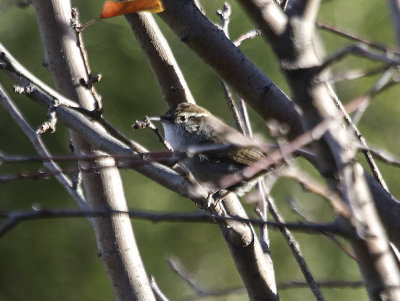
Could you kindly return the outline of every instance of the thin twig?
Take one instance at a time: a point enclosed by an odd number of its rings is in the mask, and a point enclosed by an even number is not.
[[[334,63],[340,60],[346,56],[350,54],[370,59],[371,60],[381,62],[386,64],[390,66],[396,66],[400,65],[400,60],[396,58],[393,58],[386,54],[382,54],[368,50],[365,46],[359,45],[351,45],[347,46],[333,54],[324,60],[325,61],[316,68],[316,72],[321,72]]]
[[[365,147],[366,146],[360,146],[357,148],[361,151],[367,151],[372,154],[378,159],[388,164],[398,167],[400,167],[400,158],[396,157],[384,150],[380,150],[380,149],[369,146]]]
[[[55,133],[56,129],[57,120],[56,111],[56,107],[60,105],[59,104],[58,101],[54,101],[49,107],[49,109],[47,113],[47,121],[44,122],[37,128],[36,133],[38,134],[42,134],[50,130],[51,133]]]
[[[317,26],[321,29],[334,33],[351,40],[363,43],[371,47],[388,53],[393,53],[399,55],[400,55],[400,50],[394,48],[390,48],[382,44],[377,43],[361,37],[355,35],[334,27],[325,23],[319,22],[317,22]]]
[[[353,80],[359,79],[365,77],[373,76],[377,74],[379,74],[387,70],[389,66],[385,65],[384,66],[380,66],[369,70],[358,70],[358,69],[346,71],[344,73],[342,70],[340,74],[333,75],[326,80],[330,83],[337,83],[337,82]]]
[[[237,107],[233,98],[230,90],[228,86],[225,81],[221,77],[219,80],[224,92],[226,102],[228,105],[234,118],[236,127],[241,133],[244,133],[244,129],[243,120],[240,118]],[[217,14],[220,18],[222,28],[225,35],[229,40],[229,27],[231,12],[231,8],[229,4],[225,2],[222,9],[217,11]]]
[[[323,232],[328,232],[346,236],[346,233],[338,225],[330,223],[326,224],[298,223],[282,223],[269,221],[253,218],[245,218],[230,216],[222,216],[213,214],[209,214],[205,212],[185,213],[163,213],[146,211],[132,210],[125,211],[115,210],[53,210],[40,208],[36,208],[30,211],[0,211],[0,218],[7,219],[0,227],[0,237],[23,221],[30,220],[57,218],[106,217],[117,215],[129,215],[131,218],[147,220],[153,222],[162,222],[160,221],[176,222],[209,223],[235,221],[257,225],[261,225],[266,224],[275,229],[288,228],[297,231],[303,231],[311,234]]]
[[[97,172],[103,169],[114,167],[117,167],[121,169],[130,169],[136,167],[154,163],[155,162],[164,163],[170,165],[179,161],[187,156],[186,154],[179,152],[158,152],[160,153],[155,153],[127,156],[109,156],[103,155],[97,156],[97,158],[119,158],[125,160],[122,162],[117,162],[110,165],[94,166],[89,165],[70,168],[65,168],[57,170],[42,170],[31,172],[25,172],[0,175],[0,183],[4,183],[19,180],[27,179],[40,180],[59,175],[65,174],[88,173]],[[89,157],[85,158],[81,158],[89,163],[94,161],[93,157]],[[42,158],[44,162],[49,161],[51,157]]]
[[[307,190],[329,201],[329,202],[334,208],[336,203],[341,203],[342,201],[339,195],[330,189],[325,185],[317,181],[311,177],[303,171],[293,166],[289,168],[281,170],[281,176],[294,179],[299,183]]]
[[[330,95],[338,108],[342,113],[347,124],[350,126],[354,133],[358,138],[360,142],[363,146],[367,147],[367,143],[365,139],[350,116],[346,111],[343,105],[330,85],[326,85],[330,94]],[[374,177],[381,185],[386,191],[389,191],[387,186],[379,169],[370,153],[367,151],[365,151],[364,154],[372,172]],[[370,93],[377,93],[378,89],[374,87]],[[368,102],[364,101],[362,106],[358,107],[366,107]],[[382,87],[382,85],[379,86]]]
[[[361,281],[332,280],[330,281],[318,281],[320,287],[326,289],[353,289],[364,288],[365,284]],[[230,288],[212,291],[208,291],[208,295],[197,295],[180,299],[178,301],[191,301],[200,300],[204,298],[208,298],[212,296],[224,296],[228,295],[241,293],[245,293],[245,289],[240,287],[235,288]],[[278,283],[276,287],[280,290],[296,289],[303,288],[308,288],[308,284],[306,282],[298,281],[289,281],[291,282]]]
[[[140,121],[137,120],[135,123],[132,124],[132,128],[136,129],[140,129],[149,128],[155,133],[159,140],[165,147],[168,150],[172,152],[173,151],[174,151],[172,147],[168,142],[161,134],[158,128],[153,124],[148,116],[146,116]]]
[[[319,286],[322,288],[363,288],[365,284],[361,281],[350,281],[336,280],[332,280],[330,281],[318,281]],[[278,288],[281,289],[308,288],[308,284],[304,282],[298,281],[293,281],[291,282],[278,284]]]
[[[33,130],[17,107],[0,84],[0,97],[2,104],[5,109],[10,115],[29,139],[41,158],[47,157],[51,157],[51,155],[43,141],[40,136],[37,132]],[[47,168],[50,173],[55,174],[57,180],[65,189],[77,203],[81,208],[87,208],[87,204],[82,192],[82,191],[75,189],[72,182],[65,174],[62,170],[53,160],[49,159],[50,160],[42,161],[43,165]]]
[[[290,197],[288,200],[291,209],[297,214],[303,218],[308,222],[313,222],[318,223],[321,222],[307,215],[299,209],[298,202],[296,202],[294,198]],[[354,254],[343,245],[341,241],[340,241],[333,235],[329,233],[323,233],[323,235],[324,235],[328,238],[335,244],[348,256],[353,260],[358,261]],[[304,182],[300,183],[303,184],[303,183]]]
[[[263,220],[268,221],[268,204],[267,197],[268,191],[264,188],[266,188],[265,183],[263,178],[258,179],[256,187],[258,191],[260,198],[259,203],[256,210],[257,215]],[[248,113],[246,105],[242,98],[239,98],[238,106],[239,110],[241,123],[243,124],[243,128],[241,130],[243,134],[251,138],[253,136],[253,132]],[[259,235],[260,243],[264,253],[270,253],[270,243],[268,229],[265,224],[259,226],[260,233]]]
[[[89,89],[95,101],[95,110],[101,112],[102,110],[102,101],[101,97],[95,89],[93,84],[99,82],[103,76],[101,74],[93,75],[90,67],[88,55],[86,50],[82,36],[83,33],[79,19],[79,13],[77,9],[73,7],[71,14],[71,24],[72,28],[74,28],[78,45],[82,59],[84,63],[87,78],[85,79],[81,78],[80,83],[84,86]]]
[[[240,97],[238,97],[238,109],[242,122],[244,125],[244,134],[247,136],[252,137],[253,135],[253,134],[249,117],[246,104],[242,98]]]
[[[280,230],[287,242],[295,258],[298,263],[309,286],[317,300],[322,301],[324,298],[308,267],[302,254],[301,253],[298,243],[287,228],[281,228]],[[266,188],[264,181],[260,179],[257,184],[261,198],[258,213],[262,220],[267,221],[267,211],[268,209],[276,222],[281,222],[285,220],[280,215],[269,192],[271,187]],[[247,132],[250,138],[252,135],[252,130],[245,104],[241,99],[239,102],[240,111],[243,117],[242,122],[244,125],[243,133]],[[266,225],[260,225],[260,239],[264,252],[270,253],[269,242],[269,237]]]
[[[241,133],[244,133],[244,128],[243,121],[242,121],[238,112],[238,109],[233,98],[229,88],[225,82],[220,78],[219,80],[223,88],[226,102],[228,105],[234,118],[236,127]]]
[[[195,279],[185,268],[181,262],[176,258],[170,257],[169,259],[168,257],[168,262],[173,270],[174,271],[198,294],[196,295],[209,295],[209,292],[200,285]]]
[[[364,288],[365,284],[361,281],[332,280],[328,281],[318,281],[320,287],[326,289],[353,289]],[[212,291],[208,291],[208,295],[197,295],[180,299],[178,301],[191,301],[200,300],[204,298],[208,298],[212,296],[224,296],[234,294],[245,293],[245,289],[240,287],[235,288],[230,288]],[[308,283],[300,281],[289,281],[291,282],[278,283],[276,287],[280,290],[296,289],[303,288],[308,288]]]
[[[285,156],[293,153],[295,149],[301,148],[316,140],[320,139],[328,129],[331,123],[337,119],[342,118],[343,112],[339,112],[338,116],[326,119],[308,131],[294,139],[294,140],[286,144],[281,145],[281,149],[270,152],[266,157],[261,159],[247,167],[243,169],[243,171],[225,176],[219,181],[218,187],[230,187],[244,180],[249,180],[258,176],[267,169],[283,160]],[[349,112],[356,110],[359,106],[363,104],[363,100],[357,99],[348,104],[346,108]],[[349,216],[348,209],[343,206],[342,201],[336,204],[333,204],[336,210],[344,216]],[[216,188],[214,183],[207,183],[206,185],[211,188]]]
[[[393,75],[394,71],[394,68],[387,68],[380,78],[365,96],[368,100],[365,104],[355,111],[352,118],[351,119],[354,124],[358,124],[363,114],[366,110],[369,104],[369,100],[374,96],[381,92],[389,86],[392,82]],[[358,135],[357,131],[355,135]]]
[[[205,297],[218,296],[222,296],[235,293],[244,293],[245,291],[244,287],[233,288],[218,290],[208,290],[203,288],[188,271],[187,271],[179,260],[175,258],[169,258],[168,261],[174,272],[176,272],[192,289],[196,292],[196,296],[181,299],[181,301],[185,300],[186,301],[199,299]]]
[[[150,284],[157,301],[169,301],[169,300],[161,290],[156,281],[153,275],[152,277],[151,275],[150,280]]]
[[[257,181],[257,185],[258,193],[260,197],[256,211],[257,215],[263,220],[267,221],[268,219],[268,211],[269,207],[268,200],[268,191],[270,191],[271,190],[267,190],[265,184],[264,179],[260,179]],[[260,225],[259,228],[260,234],[259,234],[261,246],[265,254],[270,252],[270,241],[269,237],[268,228],[264,225]]]
[[[68,155],[37,156],[27,156],[15,155],[11,156],[4,153],[0,152],[0,163],[23,163],[30,162],[30,163],[50,161],[66,162],[71,161],[93,161],[98,159],[102,159],[111,158],[118,160],[133,159],[145,159],[150,161],[159,162],[165,160],[170,159],[174,160],[182,158],[184,156],[182,152],[173,152],[175,153],[159,151],[161,152],[152,152],[140,153],[125,155],[111,155],[107,154],[91,155],[78,155],[74,154]],[[214,149],[219,151],[219,148]]]
[[[242,43],[247,40],[256,38],[257,37],[261,35],[261,31],[257,29],[255,29],[243,34],[240,36],[233,42],[236,47],[242,46],[241,45]]]
[[[240,97],[239,100],[239,110],[233,99],[228,86],[221,78],[220,81],[224,90],[226,100],[230,108],[235,120],[236,124],[236,128],[244,135],[250,138],[252,137],[252,130],[250,121],[245,104]],[[265,197],[265,193],[262,179],[257,180],[257,187],[260,194],[261,204],[258,213],[259,217],[264,220],[267,220],[267,210],[268,206]],[[268,254],[270,253],[269,244],[269,239],[268,230],[266,225],[260,225],[260,242],[262,249],[264,253]],[[221,19],[223,27],[225,26],[225,34],[229,39],[229,32],[228,28],[230,13],[230,7],[228,13],[224,17],[228,19],[228,21]],[[241,36],[239,41],[235,44],[237,48],[245,38],[249,38],[245,36]]]
[[[17,61],[12,56],[0,42],[0,60],[1,68],[6,70],[15,75],[24,83],[23,87],[14,87],[16,93],[23,93],[30,97],[36,92],[47,98],[51,98],[51,103],[57,103],[59,107],[61,106],[75,110],[99,122],[111,135],[137,151],[145,151],[145,149],[130,139],[118,130],[102,117],[102,111],[96,109],[92,111],[85,109],[75,102],[64,97],[52,89],[27,70]]]
[[[231,8],[229,4],[230,3],[224,2],[222,10],[217,10],[216,15],[220,18],[221,24],[222,29],[226,36],[227,37],[229,38],[229,27],[231,12]]]
[[[300,247],[298,243],[288,228],[280,228],[280,230],[288,244],[304,276],[307,283],[314,295],[317,300],[325,300],[320,289],[319,284],[315,280],[301,252]],[[280,223],[284,222],[284,218],[280,215],[272,197],[267,198],[269,210],[275,221]]]

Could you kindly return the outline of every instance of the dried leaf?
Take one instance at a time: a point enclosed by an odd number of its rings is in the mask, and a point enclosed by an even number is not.
[[[155,13],[162,12],[164,9],[161,0],[130,0],[128,1],[121,1],[117,2],[113,1],[105,1],[99,18],[109,18],[126,14],[145,11]]]

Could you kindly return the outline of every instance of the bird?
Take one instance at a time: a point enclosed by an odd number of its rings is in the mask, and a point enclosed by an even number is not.
[[[239,173],[245,168],[265,157],[263,152],[256,148],[251,140],[234,128],[228,125],[209,111],[198,105],[191,103],[180,103],[171,107],[165,114],[160,116],[150,117],[151,121],[160,121],[163,127],[166,141],[172,146],[173,150],[190,153],[192,154],[183,159],[182,162],[189,170],[198,182],[211,184],[220,189],[226,189],[242,196],[252,188],[258,179],[242,180],[236,184],[229,187],[220,187],[220,180],[228,175]],[[202,152],[202,148],[209,151]]]

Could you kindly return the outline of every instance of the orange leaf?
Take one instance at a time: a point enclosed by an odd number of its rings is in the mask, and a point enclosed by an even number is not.
[[[146,11],[154,13],[162,12],[164,9],[161,0],[131,0],[127,1],[122,1],[118,2],[110,1],[105,1],[99,18],[109,18],[126,14],[143,11]]]

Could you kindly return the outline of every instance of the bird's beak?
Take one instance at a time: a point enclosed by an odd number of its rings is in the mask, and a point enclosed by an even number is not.
[[[150,122],[151,121],[155,121],[160,122],[162,120],[162,116],[151,116],[153,117],[149,117]]]

